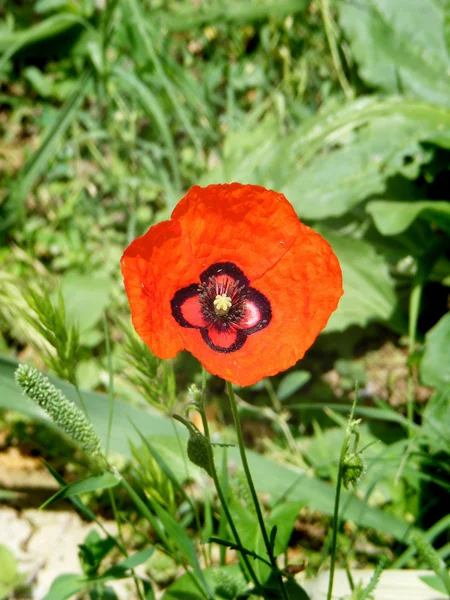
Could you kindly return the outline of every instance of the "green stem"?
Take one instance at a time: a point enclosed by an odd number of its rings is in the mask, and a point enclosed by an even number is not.
[[[223,509],[231,530],[236,542],[239,546],[243,547],[240,537],[229,509],[227,500],[224,496],[215,465],[213,450],[206,413],[204,407],[204,400],[206,384],[206,372],[203,368],[202,377],[202,407],[198,409],[202,420],[204,435],[207,441],[208,455],[213,481]],[[242,559],[248,571],[250,577],[258,588],[259,586],[259,581],[247,555],[241,553]]]
[[[125,555],[128,559],[128,554],[122,532],[121,524],[117,508],[117,506],[112,489],[109,487],[108,492],[115,521],[117,525],[118,535],[119,540],[121,545],[125,550]],[[131,571],[136,590],[139,600],[146,600],[139,584],[139,580],[135,574],[134,570]]]
[[[331,560],[327,600],[331,600],[332,598],[336,557],[337,537],[339,518],[339,512],[341,493],[342,482],[344,462],[348,448],[351,434],[350,427],[353,420],[354,413],[358,397],[358,385],[356,382],[355,389],[355,395],[349,418],[348,425],[342,446],[339,461],[338,476],[337,480],[333,516],[333,526],[331,548]]]
[[[333,587],[335,567],[336,556],[337,536],[339,516],[339,511],[343,469],[343,465],[349,441],[349,434],[347,433],[344,439],[344,442],[341,451],[339,462],[338,476],[337,480],[333,516],[333,526],[331,548],[331,560],[327,600],[331,600]]]
[[[85,416],[89,418],[89,417],[85,403],[77,383],[74,385],[76,393]]]
[[[252,478],[247,459],[240,420],[233,388],[231,383],[226,381],[227,392],[229,397],[237,435],[240,454],[244,470],[251,494],[256,512],[259,525],[271,564],[278,581],[282,595],[285,600],[289,600],[282,578],[277,566],[276,561],[267,533],[262,512]]]
[[[104,322],[104,327],[106,347],[108,370],[108,374],[109,378],[108,383],[109,408],[108,412],[107,435],[105,453],[106,457],[108,457],[109,451],[112,427],[114,408],[114,376],[110,343],[108,323],[107,324],[106,312],[103,316]]]
[[[408,344],[408,352],[410,359],[415,349],[417,328],[417,327],[423,288],[423,277],[421,272],[412,287],[409,304],[409,312],[408,335],[409,339]],[[409,364],[409,372],[407,386],[407,417],[410,424],[413,424],[414,420],[414,389],[413,366]],[[408,435],[410,439],[414,436],[414,431],[412,427],[408,427]]]

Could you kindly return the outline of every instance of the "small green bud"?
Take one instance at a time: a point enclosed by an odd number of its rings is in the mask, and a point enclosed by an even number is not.
[[[358,433],[358,428],[362,421],[362,419],[354,419],[350,421],[348,428],[349,433],[353,433],[354,434]]]
[[[187,445],[187,450],[188,456],[192,463],[202,468],[212,477],[212,471],[209,452],[209,443],[202,433],[191,430]]]
[[[203,397],[202,393],[195,384],[192,384],[192,385],[188,387],[188,391],[191,401],[194,405],[198,407],[202,407],[203,405]]]
[[[365,463],[363,458],[360,453],[354,454],[353,453],[347,455],[344,460],[343,465],[343,481],[346,488],[348,488],[351,483],[354,487],[358,483],[365,470]]]
[[[15,378],[23,393],[39,405],[64,432],[81,446],[86,453],[93,455],[99,454],[101,450],[100,440],[91,423],[81,411],[58,389],[41,373],[35,368],[21,363],[15,372]]]

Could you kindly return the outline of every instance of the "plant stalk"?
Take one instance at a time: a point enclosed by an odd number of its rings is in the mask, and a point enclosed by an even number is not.
[[[279,584],[281,593],[284,600],[289,600],[282,578],[277,566],[275,557],[266,530],[263,516],[247,460],[241,425],[237,406],[233,388],[231,383],[226,381],[227,391],[229,398],[237,435],[240,454],[247,481],[250,489],[257,516],[259,525],[269,559]]]
[[[209,460],[213,481],[226,517],[234,537],[237,544],[242,547],[243,545],[231,514],[229,510],[227,500],[224,495],[218,476],[215,464],[208,423],[204,406],[204,399],[206,383],[206,373],[203,369],[202,379],[203,377],[202,386],[202,407],[198,409],[201,416],[204,431],[204,435],[208,443],[207,445]],[[248,571],[249,575],[257,587],[260,587],[259,581],[247,555],[241,553],[242,559]]]

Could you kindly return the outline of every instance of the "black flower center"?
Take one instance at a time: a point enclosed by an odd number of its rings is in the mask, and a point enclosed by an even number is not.
[[[172,314],[181,327],[199,329],[203,339],[211,349],[223,353],[229,353],[240,349],[244,344],[248,336],[268,326],[272,317],[270,302],[262,293],[250,286],[250,282],[241,269],[231,262],[213,264],[200,274],[200,284],[192,284],[177,291],[171,301]]]

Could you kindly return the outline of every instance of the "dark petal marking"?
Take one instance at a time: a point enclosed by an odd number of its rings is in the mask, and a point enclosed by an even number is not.
[[[171,303],[172,314],[178,324],[186,328],[192,328],[201,329],[201,326],[194,325],[187,321],[184,317],[182,313],[182,306],[185,301],[199,294],[198,285],[194,283],[177,291],[172,298]]]
[[[208,329],[206,328],[202,328],[201,331],[202,338],[211,349],[220,353],[230,353],[234,352],[238,350],[243,346],[245,342],[247,337],[246,333],[240,330],[237,331],[236,340],[231,346],[227,347],[223,347],[215,345],[213,341],[210,339]]]
[[[271,321],[272,315],[270,302],[261,292],[249,286],[249,281],[241,269],[231,262],[214,263],[200,274],[201,285],[194,283],[177,291],[171,301],[172,314],[179,325],[200,330],[203,340],[213,350],[220,353],[232,353],[242,348],[248,336],[267,327]],[[233,300],[232,308],[228,314],[220,318],[214,311],[213,302],[217,293],[220,289],[215,287],[216,281],[219,286],[224,285],[223,293],[229,293]],[[183,314],[183,305],[185,305],[185,312],[189,313],[187,302],[196,297],[200,298],[199,302],[203,307],[202,315],[195,314],[195,318],[203,316],[205,325],[197,325],[188,321]],[[258,319],[255,324],[249,327],[245,323],[245,313],[239,313],[246,304],[253,310],[253,315],[247,315],[250,323]],[[217,342],[223,334],[223,342],[228,338],[229,343],[235,336],[235,341],[228,346],[217,345],[210,336],[210,332],[215,332],[211,335]]]
[[[216,277],[220,275],[226,275],[235,281],[239,281],[239,285],[249,285],[249,280],[245,275],[242,270],[233,263],[229,262],[224,262],[220,263],[214,263],[204,271],[200,274],[200,279],[203,284],[207,283],[210,277]]]

